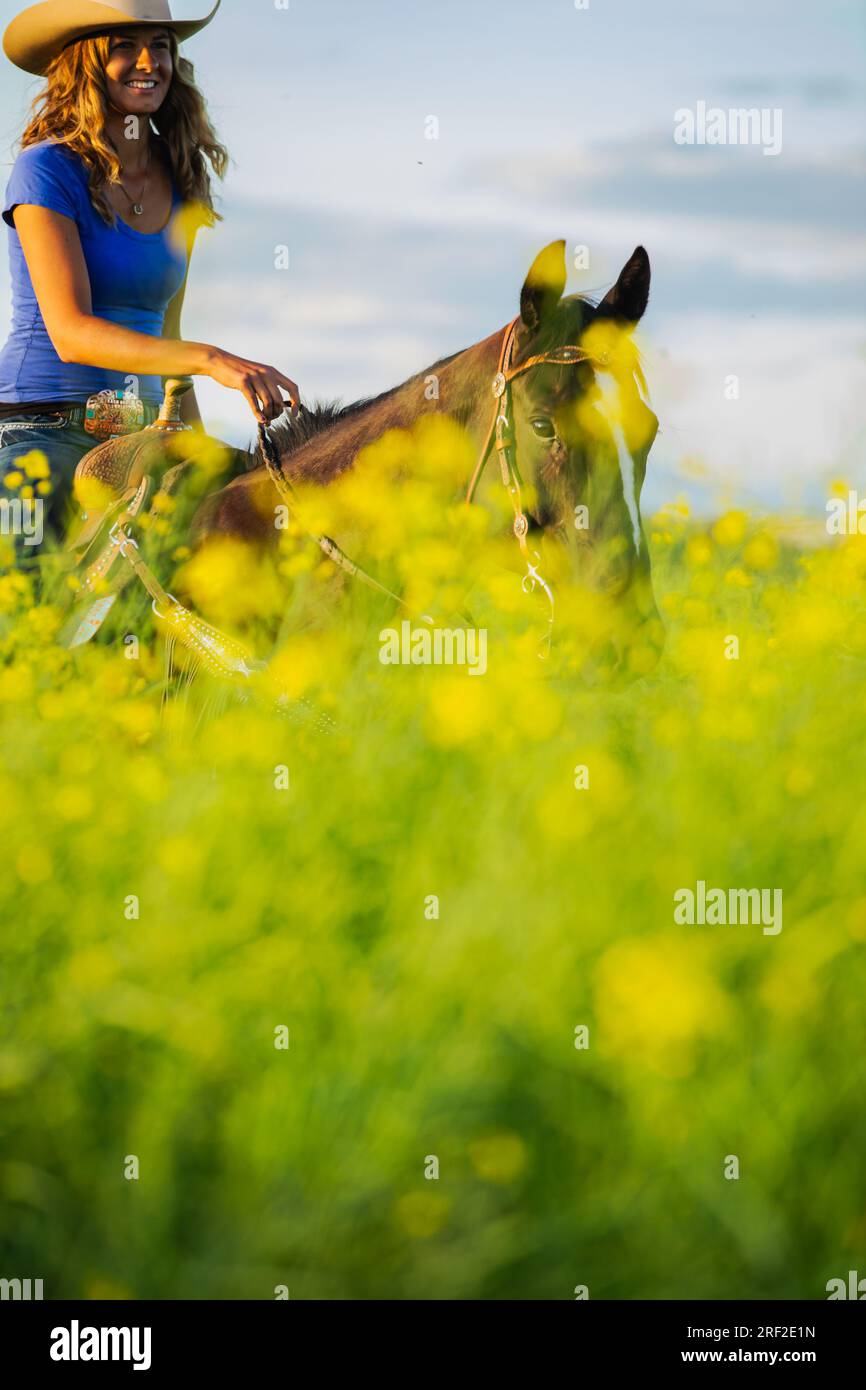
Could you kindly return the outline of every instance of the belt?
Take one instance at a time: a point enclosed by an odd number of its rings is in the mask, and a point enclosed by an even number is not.
[[[43,414],[63,418],[73,424],[84,425],[86,404],[79,402],[35,402],[27,401],[14,403],[0,403],[0,422],[33,414]],[[143,401],[145,426],[152,424],[158,417],[161,405],[151,402]]]

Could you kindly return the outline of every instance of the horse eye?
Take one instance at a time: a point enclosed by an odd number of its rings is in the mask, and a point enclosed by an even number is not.
[[[538,438],[549,440],[554,440],[556,432],[553,421],[548,417],[533,417],[530,422],[534,432]]]

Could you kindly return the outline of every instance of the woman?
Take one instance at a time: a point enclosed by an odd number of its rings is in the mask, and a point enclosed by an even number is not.
[[[216,137],[190,63],[178,55],[178,42],[210,23],[220,3],[202,20],[179,22],[172,18],[167,0],[123,0],[95,5],[91,0],[47,0],[19,14],[4,33],[4,52],[19,68],[46,76],[47,86],[35,102],[6,191],[2,217],[9,227],[14,324],[0,359],[0,501],[7,499],[3,519],[12,514],[11,500],[42,496],[54,529],[63,529],[70,506],[72,476],[81,456],[99,442],[98,427],[118,434],[150,424],[158,415],[164,376],[205,375],[244,394],[258,422],[268,422],[285,409],[281,387],[297,411],[298,386],[276,369],[209,344],[182,341],[180,319],[196,226],[215,222],[209,167],[223,178],[229,157]],[[188,392],[183,413],[189,423],[201,423],[193,392]],[[49,459],[50,479],[31,457],[38,449]]]

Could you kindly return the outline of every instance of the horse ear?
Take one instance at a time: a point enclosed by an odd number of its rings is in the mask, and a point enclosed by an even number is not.
[[[525,327],[534,332],[557,305],[565,287],[567,275],[565,257],[565,240],[559,240],[549,244],[535,257],[522,288],[520,298],[520,317]]]
[[[638,246],[622,270],[617,281],[597,306],[597,314],[631,324],[638,323],[647,307],[650,285],[650,264],[648,254],[642,246]]]

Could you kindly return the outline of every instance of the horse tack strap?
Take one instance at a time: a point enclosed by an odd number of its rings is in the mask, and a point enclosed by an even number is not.
[[[408,611],[413,612],[405,600],[382,584],[346,555],[331,537],[317,534],[304,525],[298,513],[296,491],[283,470],[265,425],[259,424],[258,431],[262,453],[268,473],[279,494],[291,501],[300,524],[307,536],[315,542],[327,559],[352,577],[356,578],[397,603]],[[422,621],[433,623],[427,615],[419,615]]]
[[[496,374],[493,380],[492,391],[497,400],[505,394],[508,378],[506,374],[518,320],[514,319],[505,330],[500,348]],[[494,439],[498,421],[503,412],[497,407],[491,420],[471,479],[467,491],[466,502],[471,503]]]
[[[499,456],[502,482],[508,492],[514,512],[513,530],[526,564],[522,585],[525,593],[531,593],[537,588],[541,589],[548,603],[550,612],[545,643],[547,650],[538,654],[544,657],[549,650],[554,618],[554,596],[538,567],[539,557],[536,553],[530,554],[527,543],[529,520],[524,509],[521,490],[522,481],[518,467],[512,414],[511,382],[538,365],[570,365],[592,360],[603,366],[607,364],[607,355],[593,355],[576,344],[567,344],[546,353],[534,354],[515,366],[513,358],[519,318],[515,318],[505,329],[500,347],[497,371],[492,383],[492,391],[497,403],[467,490],[466,503],[471,504],[493,443]]]
[[[595,356],[576,344],[568,344],[545,353],[535,354],[514,366],[513,359],[519,316],[505,328],[500,348],[497,370],[492,383],[492,392],[498,403],[488,429],[471,479],[467,489],[466,502],[471,504],[494,440],[498,451],[503,483],[512,494],[512,501],[515,506],[515,534],[522,547],[528,530],[528,520],[523,512],[519,492],[521,481],[514,451],[513,423],[511,417],[511,381],[537,366],[546,365],[571,365],[584,361],[595,361],[605,366],[607,355]]]

